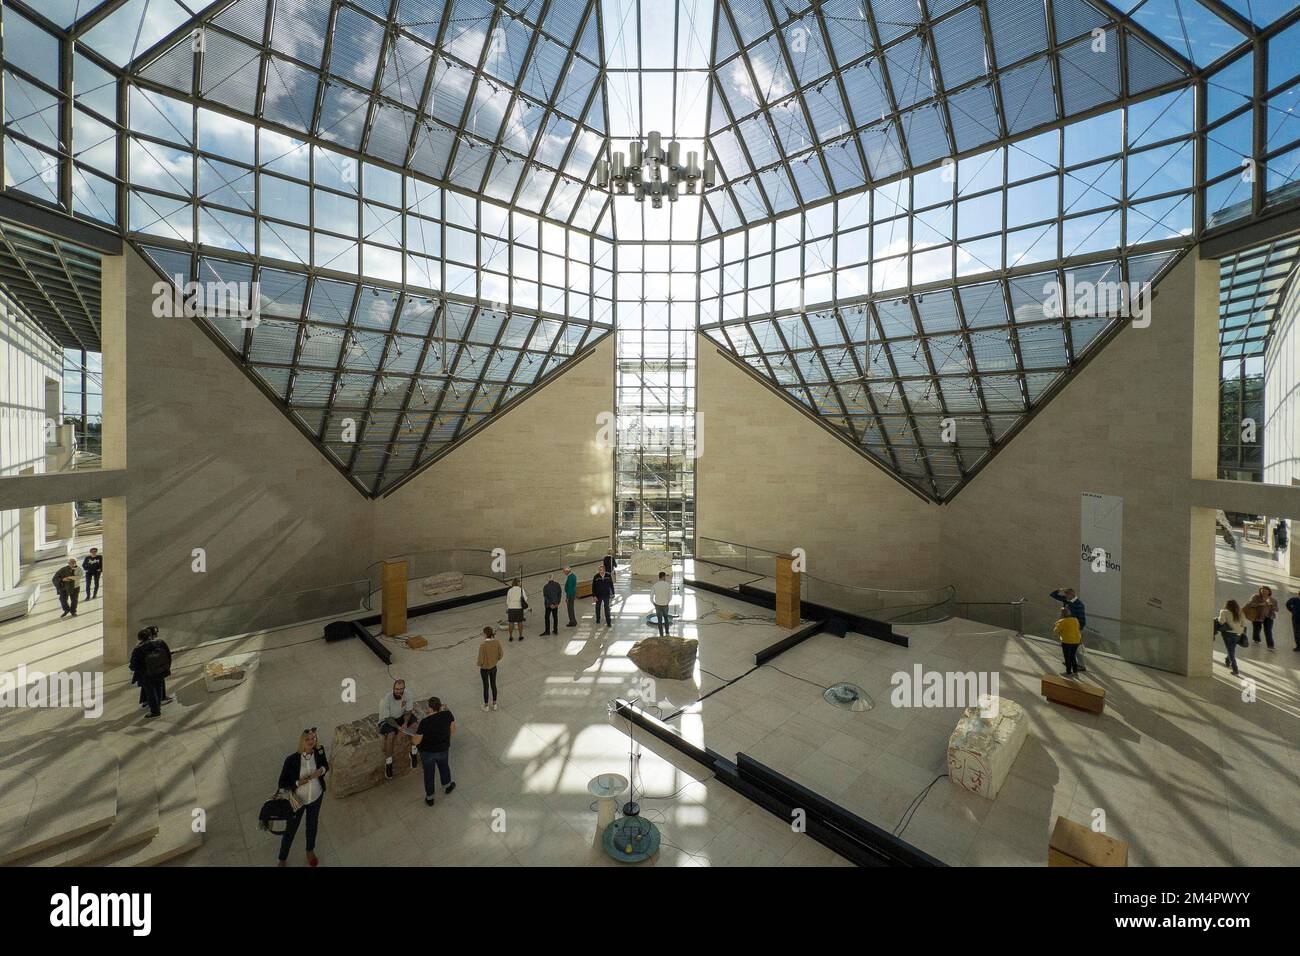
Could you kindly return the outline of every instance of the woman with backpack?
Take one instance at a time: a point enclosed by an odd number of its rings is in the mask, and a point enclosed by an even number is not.
[[[146,720],[161,717],[161,705],[172,700],[166,693],[165,681],[169,675],[172,656],[167,644],[158,637],[158,628],[152,625],[140,630],[137,635],[137,645],[130,657],[128,666],[132,674],[132,682],[140,686],[140,703],[149,709]]]
[[[309,866],[316,867],[319,861],[314,852],[320,811],[326,788],[324,778],[329,768],[324,749],[319,743],[315,727],[304,730],[300,736],[297,751],[285,759],[279,779],[279,790],[287,794],[294,811],[288,822],[282,837],[277,866],[285,866],[289,852],[302,819],[306,816],[306,856]]]
[[[1238,603],[1230,598],[1219,614],[1217,620],[1217,629],[1223,640],[1226,650],[1226,657],[1224,664],[1231,667],[1231,671],[1234,676],[1239,674],[1236,656],[1236,649],[1239,643],[1245,640],[1247,622]]]

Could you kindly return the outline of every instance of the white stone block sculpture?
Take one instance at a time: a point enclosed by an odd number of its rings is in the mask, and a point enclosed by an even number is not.
[[[951,782],[989,799],[995,799],[1005,780],[1027,735],[1028,723],[1023,707],[1010,700],[998,697],[989,701],[993,706],[967,708],[950,738],[947,752],[948,772]]]
[[[204,667],[204,677],[206,689],[210,694],[242,683],[250,671],[256,667],[260,656],[255,653],[247,653],[219,658],[209,661]]]
[[[672,572],[672,555],[665,551],[639,550],[632,553],[628,567],[632,576],[656,579],[661,571],[671,576]]]
[[[433,596],[444,593],[464,590],[464,575],[460,572],[444,572],[424,578],[420,583],[422,593],[426,596]]]

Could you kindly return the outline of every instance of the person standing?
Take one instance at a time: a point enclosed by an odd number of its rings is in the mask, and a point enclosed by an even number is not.
[[[65,617],[69,615],[76,616],[80,586],[80,571],[75,558],[69,558],[67,564],[56,571],[53,577],[53,584],[59,597],[62,612],[61,617]]]
[[[381,701],[379,712],[379,726],[385,760],[384,771],[386,779],[393,779],[393,759],[397,744],[402,737],[403,731],[409,731],[416,719],[410,702],[405,692],[405,682],[399,679],[394,682],[391,693],[385,695]],[[411,745],[409,754],[410,766],[414,770],[418,763],[416,746]]]
[[[615,570],[617,565],[613,549],[609,548],[603,559],[603,569],[612,584],[614,580]]]
[[[103,564],[103,560],[97,549],[92,547],[82,562],[82,567],[85,577],[87,596],[88,600],[96,598],[98,593]]]
[[[161,717],[161,704],[172,700],[166,696],[165,679],[170,676],[171,652],[166,643],[156,636],[158,632],[155,625],[140,630],[137,635],[138,642],[129,659],[128,665],[132,675],[132,682],[140,686],[144,704],[149,708],[146,720]]]
[[[575,614],[575,603],[577,587],[577,577],[570,567],[566,566],[563,570],[566,576],[564,584],[564,591],[568,615],[567,627],[574,627],[578,625]]]
[[[290,793],[295,812],[287,823],[281,842],[277,866],[286,866],[288,855],[302,819],[306,818],[306,858],[309,865],[315,868],[319,861],[314,851],[318,831],[319,817],[326,789],[324,778],[329,769],[324,748],[319,743],[316,727],[305,729],[300,736],[297,751],[285,758],[278,783],[279,790]]]
[[[490,709],[494,710],[498,709],[497,698],[497,667],[505,653],[495,636],[494,629],[486,625],[483,630],[484,638],[478,650],[477,665],[479,667],[483,690],[483,711],[489,711],[489,689],[490,691]]]
[[[1245,630],[1246,620],[1238,603],[1234,600],[1229,599],[1220,613],[1217,620],[1218,628],[1226,649],[1225,665],[1230,666],[1231,671],[1234,676],[1239,674],[1236,656],[1236,649],[1241,640],[1245,640]]]
[[[508,640],[513,642],[516,629],[517,627],[520,641],[524,641],[524,612],[527,607],[527,597],[519,578],[515,578],[506,595],[507,618],[509,635]]]
[[[611,626],[610,608],[613,588],[612,581],[607,575],[603,567],[597,570],[592,582],[592,594],[595,605],[595,623],[599,625],[601,618],[601,609],[604,607],[606,627]]]
[[[543,590],[545,629],[541,636],[547,636],[553,633],[558,635],[558,613],[562,592],[561,586],[551,574]]]
[[[1080,635],[1086,626],[1086,611],[1084,603],[1077,595],[1073,588],[1066,587],[1052,591],[1050,595],[1053,599],[1063,604],[1069,612],[1079,623]],[[1082,660],[1083,645],[1081,638],[1076,651],[1076,672],[1082,673],[1088,671]]]
[[[652,585],[652,601],[655,610],[656,624],[660,636],[669,636],[669,619],[668,610],[672,597],[672,586],[665,573],[661,571],[658,575],[658,580]]]
[[[1273,627],[1278,609],[1278,603],[1272,596],[1272,589],[1265,585],[1260,587],[1247,604],[1244,610],[1252,625],[1252,640],[1259,644],[1261,629],[1264,631],[1267,649],[1274,650]]]
[[[440,698],[432,697],[428,700],[428,714],[419,724],[413,739],[419,749],[423,770],[426,806],[434,806],[437,777],[441,777],[444,794],[450,794],[455,788],[449,765],[449,750],[451,739],[456,730],[455,718],[450,711],[443,709]]]
[[[1077,663],[1077,652],[1081,642],[1081,632],[1078,620],[1071,615],[1067,606],[1062,606],[1060,610],[1060,617],[1054,626],[1054,632],[1061,642],[1066,670],[1063,676],[1074,677],[1079,671]]]
[[[1294,650],[1300,653],[1300,596],[1293,596],[1285,602],[1285,608],[1290,611],[1295,645]]]

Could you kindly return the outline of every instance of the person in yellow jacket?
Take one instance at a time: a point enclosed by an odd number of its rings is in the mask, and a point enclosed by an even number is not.
[[[1054,632],[1062,644],[1066,669],[1064,676],[1073,676],[1079,673],[1079,666],[1077,662],[1077,656],[1081,643],[1081,633],[1078,619],[1072,616],[1068,607],[1062,606],[1059,619],[1054,626]]]
[[[504,655],[504,650],[495,636],[493,628],[486,626],[483,630],[484,638],[479,647],[477,661],[483,686],[483,711],[497,710],[497,665]]]

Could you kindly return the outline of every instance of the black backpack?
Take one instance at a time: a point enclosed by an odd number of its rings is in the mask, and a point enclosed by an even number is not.
[[[159,641],[151,641],[146,647],[142,659],[143,668],[145,676],[151,680],[163,679],[170,676],[170,668],[172,656],[166,645]]]

